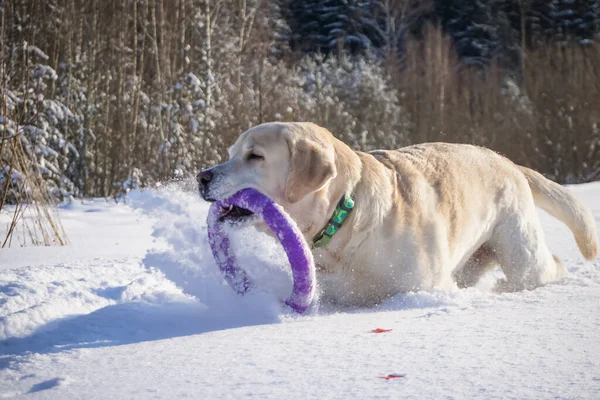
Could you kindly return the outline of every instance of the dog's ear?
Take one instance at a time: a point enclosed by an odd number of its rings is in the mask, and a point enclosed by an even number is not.
[[[286,184],[285,195],[288,202],[293,204],[312,192],[317,191],[323,187],[328,181],[336,176],[335,158],[333,148],[305,139],[294,140],[289,142],[291,158],[290,163],[290,169]]]

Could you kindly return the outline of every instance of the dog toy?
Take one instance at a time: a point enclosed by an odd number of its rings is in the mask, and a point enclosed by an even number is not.
[[[253,189],[246,188],[239,191],[229,198],[214,202],[210,207],[207,219],[209,243],[214,257],[218,266],[223,273],[228,284],[238,293],[245,294],[252,286],[247,274],[238,264],[237,259],[230,245],[230,241],[222,225],[227,220],[234,217],[244,217],[252,215],[262,218],[278,238],[284,249],[291,267],[293,279],[293,290],[291,296],[284,302],[297,312],[302,313],[308,308],[313,299],[315,284],[315,268],[312,254],[298,227],[279,205],[263,194]]]

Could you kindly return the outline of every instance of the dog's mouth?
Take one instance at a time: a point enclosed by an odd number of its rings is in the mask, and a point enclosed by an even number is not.
[[[232,223],[246,221],[251,219],[255,214],[251,211],[247,209],[242,208],[235,205],[229,205],[227,206],[221,206],[219,219],[218,217],[219,222],[224,222],[226,221]]]

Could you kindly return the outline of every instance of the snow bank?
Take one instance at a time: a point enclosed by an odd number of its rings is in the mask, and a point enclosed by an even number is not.
[[[291,270],[283,250],[276,240],[249,227],[230,232],[233,247],[254,285],[251,293],[243,296],[237,294],[228,286],[213,259],[207,240],[206,221],[208,206],[193,190],[194,186],[181,183],[154,190],[130,192],[127,205],[101,200],[74,201],[60,207],[61,218],[71,240],[71,246],[49,248],[5,249],[0,254],[0,339],[5,349],[13,354],[22,351],[39,351],[43,349],[115,344],[200,333],[237,327],[303,319],[282,303],[293,292]],[[380,306],[378,310],[390,310],[452,306],[469,301],[467,292],[430,292],[398,295]],[[313,306],[305,315],[316,317],[341,311],[362,313],[367,310],[336,309],[328,305],[319,305],[317,297]]]
[[[283,249],[274,239],[264,234],[260,234],[250,227],[230,232],[232,243],[240,263],[247,272],[254,285],[252,292],[243,296],[236,294],[224,280],[221,272],[214,261],[207,239],[206,220],[209,204],[199,198],[198,193],[184,190],[181,185],[172,185],[155,191],[133,191],[129,196],[131,206],[141,210],[155,221],[153,235],[156,239],[156,246],[149,251],[143,260],[145,267],[159,270],[187,294],[194,297],[207,308],[205,313],[197,318],[208,318],[231,319],[243,324],[271,322],[279,321],[281,315],[291,314],[291,310],[281,304],[292,293],[292,280],[291,271]]]
[[[60,248],[17,248],[0,250],[0,397],[105,399],[110,398],[341,398],[596,398],[600,388],[600,348],[598,344],[600,285],[600,261],[584,262],[567,227],[542,213],[542,221],[551,250],[564,260],[570,274],[560,281],[532,291],[498,294],[488,291],[497,276],[491,275],[475,289],[401,294],[372,309],[336,309],[322,304],[299,317],[280,304],[291,291],[291,276],[284,253],[273,239],[249,229],[231,234],[237,253],[256,286],[251,295],[238,296],[224,281],[211,256],[207,242],[205,220],[208,207],[192,190],[178,184],[157,191],[131,192],[130,206],[101,200],[70,203],[59,210],[72,245]],[[600,183],[573,187],[577,195],[592,208],[596,220],[600,223]],[[0,213],[0,233],[9,217]],[[388,380],[380,378],[397,373],[404,378]],[[371,333],[374,328],[392,329],[382,334]]]
[[[159,270],[187,294],[196,298],[206,309],[204,317],[229,318],[245,325],[253,319],[274,322],[295,315],[281,303],[289,296],[292,290],[292,279],[290,267],[281,245],[270,236],[257,232],[254,228],[234,229],[229,233],[236,253],[243,268],[248,274],[254,286],[250,294],[242,296],[235,293],[226,283],[214,260],[208,243],[206,221],[209,204],[199,198],[194,185],[184,183],[171,185],[156,191],[135,191],[130,194],[130,205],[154,219],[153,235],[156,240],[155,247],[149,251],[143,261],[146,267]],[[396,295],[376,308],[385,311],[460,305],[470,302],[472,298],[488,294],[499,274],[492,274],[481,282],[474,290],[440,290]],[[318,294],[308,315],[329,314],[341,311],[350,312],[361,312],[361,310],[348,308],[340,309],[328,304],[319,305]]]
[[[206,220],[209,204],[199,198],[198,194],[182,185],[174,184],[159,190],[149,191],[133,191],[129,197],[131,206],[140,210],[154,220],[153,236],[156,240],[154,248],[150,250],[142,261],[147,268],[159,270],[186,294],[194,297],[207,309],[201,318],[210,319],[216,317],[237,321],[235,325],[269,321],[273,322],[295,316],[293,312],[281,304],[292,292],[292,279],[290,267],[281,245],[274,239],[249,227],[239,230],[234,228],[229,232],[235,252],[243,268],[248,274],[253,285],[252,291],[246,295],[239,295],[226,283],[214,260],[208,243]],[[481,290],[489,292],[496,277],[492,275],[474,290],[432,291],[397,295],[380,305],[377,309],[388,311],[392,310],[460,305],[470,301],[472,297],[482,295]],[[357,309],[344,308],[343,310],[327,304],[320,305],[317,297],[308,315],[329,314],[340,311],[361,312]]]

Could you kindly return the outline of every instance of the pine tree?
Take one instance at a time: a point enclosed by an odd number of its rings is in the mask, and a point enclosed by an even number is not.
[[[290,33],[288,38],[290,47],[292,51],[300,51],[308,53],[326,53],[330,50],[327,43],[328,35],[328,30],[326,26],[335,22],[335,6],[336,0],[285,0],[280,3],[281,11],[290,29]],[[328,20],[326,17],[332,18]]]
[[[436,1],[436,7],[441,18],[442,25],[445,31],[454,39],[456,51],[466,64],[487,64],[492,56],[496,43],[495,29],[490,24],[489,16],[491,11],[488,5],[481,1],[477,0],[454,0],[450,1]]]
[[[354,54],[379,51],[384,45],[385,31],[376,17],[376,11],[379,6],[377,1],[351,0],[294,0],[282,2],[281,11],[290,29],[291,33],[289,38],[290,48],[312,54],[321,53],[325,54],[347,50]]]
[[[548,42],[554,42],[565,43],[574,41],[584,44],[589,44],[600,34],[600,3],[596,0],[533,0],[528,8],[527,23],[527,29],[529,37],[528,44],[533,45],[539,45]]]
[[[600,19],[599,11],[600,5],[597,0],[557,0],[556,10],[550,14],[555,24],[554,40],[559,41],[577,41],[583,44],[589,43],[599,31],[598,26]]]
[[[551,40],[554,35],[555,27],[555,23],[552,17],[556,12],[557,2],[556,0],[532,0],[524,11],[526,15],[526,42],[529,47],[535,47],[543,44]]]
[[[374,12],[376,8],[376,2],[355,0],[338,1],[337,6],[328,11],[332,14],[326,19],[334,20],[325,27],[328,28],[328,46],[332,49],[347,49],[353,54],[369,52],[375,52],[383,47],[384,41],[384,33],[374,16]]]
[[[515,18],[518,14],[513,1],[497,0],[486,1],[480,0],[437,0],[436,9],[441,21],[442,27],[454,40],[457,53],[465,64],[474,65],[486,65],[492,60],[498,60],[501,64],[510,69],[518,67],[520,57],[518,24],[515,28]]]
[[[494,53],[494,59],[498,61],[499,65],[511,72],[516,72],[520,70],[522,66],[523,49],[522,48],[522,28],[521,13],[523,9],[523,4],[513,0],[507,1],[498,1],[492,2],[491,7],[492,16],[495,16],[495,25],[497,41]]]

